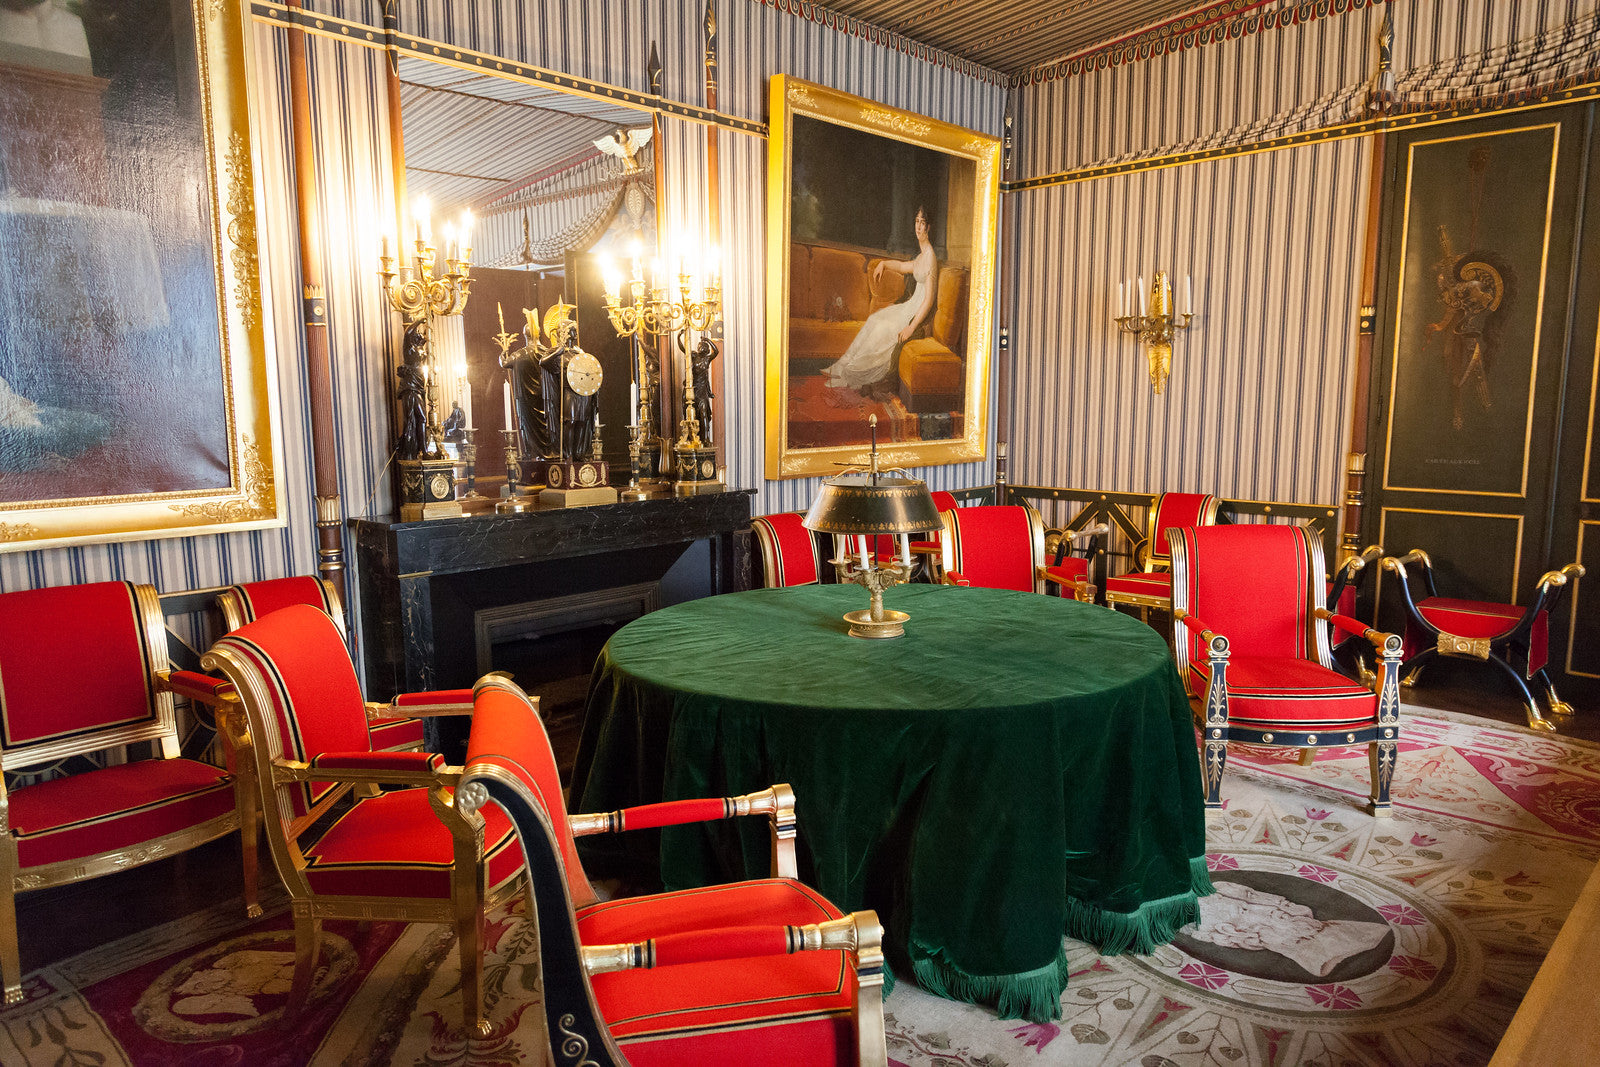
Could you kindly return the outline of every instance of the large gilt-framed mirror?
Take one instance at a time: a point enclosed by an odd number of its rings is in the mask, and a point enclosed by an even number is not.
[[[456,400],[469,407],[476,445],[475,489],[482,496],[497,495],[506,473],[501,431],[506,429],[497,336],[523,333],[525,308],[542,313],[560,300],[576,307],[580,345],[600,361],[605,376],[598,395],[602,454],[617,481],[627,482],[633,347],[612,328],[604,307],[601,259],[625,260],[636,250],[653,257],[658,233],[659,147],[652,111],[544,85],[402,54],[397,57],[407,211],[424,197],[434,218],[445,219],[472,212],[472,289],[462,316],[436,323],[433,339],[441,369],[440,418],[447,418]]]

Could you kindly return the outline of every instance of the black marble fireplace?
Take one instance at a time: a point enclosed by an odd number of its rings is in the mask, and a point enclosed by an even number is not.
[[[395,694],[470,685],[500,657],[527,656],[529,642],[548,642],[550,655],[581,656],[598,636],[659,605],[666,594],[677,600],[742,588],[749,572],[751,489],[712,494],[633,501],[607,505],[405,523],[391,519],[352,520],[361,611],[362,650],[368,699],[384,700]],[[664,594],[662,581],[697,543],[706,565],[691,569],[699,587],[685,589],[681,580]]]

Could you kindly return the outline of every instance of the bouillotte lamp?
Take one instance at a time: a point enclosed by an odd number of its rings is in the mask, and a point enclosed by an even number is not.
[[[843,536],[854,549],[831,561],[838,569],[841,580],[863,585],[871,594],[870,609],[848,612],[842,617],[850,624],[849,635],[864,638],[890,638],[902,636],[908,613],[883,608],[883,589],[909,581],[912,565],[908,536],[942,528],[941,518],[924,481],[905,476],[904,471],[879,472],[877,464],[876,443],[876,415],[869,420],[872,432],[871,466],[867,471],[853,470],[825,479],[802,525],[813,531]],[[897,536],[900,557],[887,563],[869,556],[867,538],[882,535]]]

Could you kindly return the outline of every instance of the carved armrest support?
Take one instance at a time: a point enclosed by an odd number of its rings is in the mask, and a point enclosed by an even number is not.
[[[1538,583],[1538,591],[1541,593],[1562,587],[1569,581],[1584,577],[1587,570],[1580,564],[1575,562],[1556,570],[1549,571],[1542,575]]]
[[[1425,569],[1432,570],[1431,558],[1428,553],[1417,547],[1401,557],[1384,557],[1381,562],[1383,569],[1395,573],[1401,572],[1407,566],[1413,563],[1420,563]]]
[[[1366,567],[1382,557],[1383,550],[1380,545],[1374,544],[1368,546],[1358,555],[1351,556],[1343,565],[1341,569],[1346,570],[1348,578],[1352,579]]]
[[[583,967],[591,975],[619,971],[732,959],[784,955],[807,951],[842,951],[854,954],[863,966],[881,967],[882,928],[874,911],[862,911],[823,923],[800,926],[787,925],[732,927],[666,935],[660,938],[621,944],[582,946]]]

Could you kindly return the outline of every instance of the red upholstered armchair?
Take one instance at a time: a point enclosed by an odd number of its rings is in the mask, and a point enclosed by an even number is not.
[[[1545,719],[1527,682],[1537,678],[1547,695],[1551,715],[1571,715],[1572,708],[1560,700],[1548,675],[1548,620],[1570,581],[1583,577],[1586,569],[1577,562],[1541,575],[1530,606],[1441,597],[1437,594],[1430,556],[1422,549],[1414,549],[1401,558],[1385,557],[1381,566],[1397,578],[1407,615],[1403,685],[1414,685],[1422,670],[1439,655],[1466,658],[1494,664],[1510,677],[1523,698],[1530,728],[1553,730],[1554,725]],[[1419,566],[1426,597],[1415,598],[1407,576],[1407,566]]]
[[[1399,636],[1378,632],[1322,606],[1326,592],[1321,540],[1306,527],[1281,525],[1192,526],[1169,531],[1175,642],[1179,669],[1191,693],[1204,696],[1202,770],[1208,807],[1221,806],[1220,791],[1229,740],[1298,747],[1309,753],[1320,747],[1368,744],[1371,762],[1372,812],[1387,815],[1399,733]],[[1327,623],[1369,639],[1381,657],[1377,693],[1333,669]]]
[[[508,820],[496,810],[482,820],[467,819],[454,805],[452,792],[461,773],[433,753],[372,751],[369,743],[367,708],[340,632],[325,611],[303,604],[282,608],[220,639],[202,659],[202,667],[224,673],[248,717],[248,736],[238,758],[252,760],[274,862],[291,899],[295,920],[296,962],[289,1003],[297,1009],[311,992],[323,918],[347,918],[452,923],[459,940],[465,1022],[483,1033],[481,973],[483,911],[517,892],[523,863]],[[405,709],[417,714],[470,713],[470,691],[416,695],[422,704],[407,702]],[[319,822],[346,799],[351,804],[319,833]],[[374,793],[370,789],[384,784],[411,787]]]
[[[1151,511],[1147,536],[1135,545],[1134,554],[1139,570],[1105,579],[1105,601],[1108,608],[1123,604],[1139,608],[1145,616],[1152,607],[1162,610],[1170,610],[1172,580],[1167,544],[1167,532],[1176,528],[1215,525],[1219,504],[1217,498],[1210,494],[1168,492],[1158,496]]]
[[[0,594],[0,764],[6,772],[51,771],[51,764],[89,768],[7,789],[0,780],[0,967],[7,1004],[22,1000],[15,895],[19,892],[83,880],[169,856],[228,833],[238,825],[233,782],[223,769],[180,757],[164,623],[154,588],[125,582],[106,582]],[[150,742],[157,757],[106,764],[104,753]]]
[[[1027,505],[958,507],[941,513],[944,523],[941,543],[945,583],[1038,592],[1051,584],[1063,592],[1070,588],[1075,599],[1093,603],[1096,589],[1087,581],[1087,560],[1080,575],[1071,564],[1046,566],[1044,525],[1038,511]],[[1085,536],[1104,529],[1104,525],[1078,533]]]
[[[341,598],[336,588],[329,581],[309,576],[297,576],[233,585],[218,595],[218,606],[222,613],[226,632],[231,632],[243,625],[292,604],[307,604],[319,608],[331,618],[348,648],[349,643]],[[423,720],[415,717],[395,717],[383,714],[386,708],[376,705],[368,722],[372,749],[386,751],[422,750],[425,746]]]
[[[804,513],[792,512],[754,517],[751,524],[758,544],[763,570],[763,584],[767,589],[820,583],[822,574],[821,558],[811,531],[803,526]]]
[[[479,681],[458,810],[508,814],[522,841],[539,925],[545,1036],[560,1063],[646,1067],[696,1067],[713,1064],[883,1067],[887,1062],[882,1009],[881,927],[872,911],[844,915],[820,895],[787,876],[598,903],[579,862],[574,835],[689,822],[765,810],[792,796],[785,786],[731,800],[677,801],[598,815],[567,815],[551,749],[533,703],[510,681],[492,676]]]

